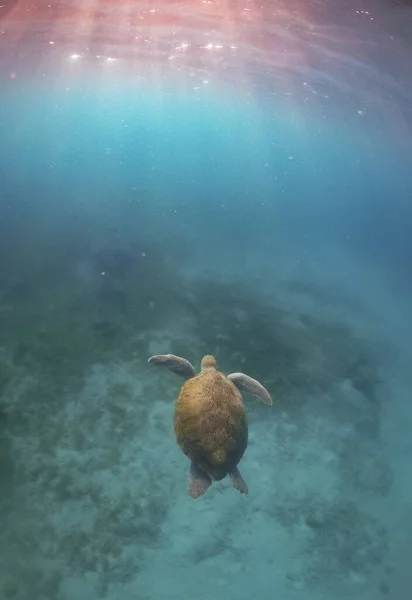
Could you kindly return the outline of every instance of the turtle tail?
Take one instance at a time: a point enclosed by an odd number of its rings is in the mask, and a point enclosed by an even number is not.
[[[219,466],[225,463],[227,459],[227,454],[225,450],[221,448],[217,448],[219,449],[215,449],[212,453],[212,462],[217,466]]]
[[[215,480],[220,480],[224,478],[227,474],[227,462],[228,458],[227,454],[225,450],[221,448],[216,448],[218,449],[213,450],[210,456],[208,474]]]

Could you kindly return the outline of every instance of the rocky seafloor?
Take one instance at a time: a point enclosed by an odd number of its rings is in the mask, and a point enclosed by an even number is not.
[[[365,307],[355,301],[332,296],[328,288],[296,280],[282,284],[270,295],[242,280],[230,281],[212,272],[195,278],[186,276],[152,244],[146,243],[70,249],[65,259],[55,251],[25,269],[4,271],[0,286],[0,598],[21,600],[168,599],[249,598],[254,589],[258,598],[324,598],[402,599],[392,593],[398,539],[393,531],[395,512],[402,513],[403,502],[396,509],[396,464],[382,433],[395,385],[392,380],[399,350],[383,336]],[[240,469],[250,488],[247,498],[234,492],[227,481],[216,484],[196,503],[186,495],[187,460],[176,446],[172,430],[173,404],[181,382],[176,375],[151,368],[146,359],[156,352],[172,352],[189,358],[198,368],[203,353],[214,353],[223,372],[243,371],[263,382],[276,401],[270,408],[245,395],[251,438]],[[322,306],[336,306],[340,316],[322,313]]]

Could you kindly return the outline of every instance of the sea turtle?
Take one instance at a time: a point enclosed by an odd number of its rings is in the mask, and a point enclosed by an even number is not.
[[[172,354],[152,355],[147,362],[151,364],[166,367],[173,372],[183,376],[186,380],[181,388],[175,405],[174,422],[174,430],[178,445],[191,461],[188,487],[190,496],[195,499],[204,494],[214,480],[221,480],[229,474],[233,487],[243,494],[249,493],[247,487],[237,467],[246,449],[248,441],[248,426],[240,390],[245,391],[261,399],[265,403],[271,405],[272,401],[270,394],[259,382],[242,373],[233,373],[227,376],[217,370],[215,357],[206,354],[201,361],[201,371],[197,375],[191,363],[185,359]]]

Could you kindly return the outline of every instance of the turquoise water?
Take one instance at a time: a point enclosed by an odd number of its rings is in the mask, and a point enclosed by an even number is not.
[[[406,4],[337,8],[331,3],[280,5],[187,3],[137,7],[126,4],[79,4],[44,4],[2,3],[0,25],[0,600],[207,599],[404,600],[412,587],[408,554],[412,543],[410,465],[412,456],[410,392],[412,165],[410,69],[404,31],[412,15]],[[198,372],[203,355],[213,354],[225,375],[241,371],[260,381],[272,393],[273,407],[243,392],[250,441],[239,466],[250,492],[241,496],[226,477],[195,501],[188,493],[189,462],[177,445],[173,430],[174,403],[184,379],[148,364],[149,356],[169,352],[190,360]]]

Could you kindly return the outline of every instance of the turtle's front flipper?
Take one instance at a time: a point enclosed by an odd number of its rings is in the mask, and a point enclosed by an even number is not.
[[[248,494],[248,488],[240,472],[237,467],[235,467],[230,474],[230,475],[232,482],[233,487],[238,490],[241,494]]]
[[[228,375],[228,377],[240,391],[244,391],[249,393],[257,397],[262,400],[265,404],[272,405],[273,403],[272,399],[268,391],[256,380],[242,373],[235,373]]]
[[[165,354],[163,355],[157,355],[151,356],[148,360],[149,363],[158,366],[165,366],[171,371],[188,379],[194,376],[195,372],[194,368],[189,361],[183,358],[170,354]]]
[[[192,461],[191,462],[188,487],[190,496],[195,499],[204,494],[210,486],[212,482],[211,478],[204,472]]]

